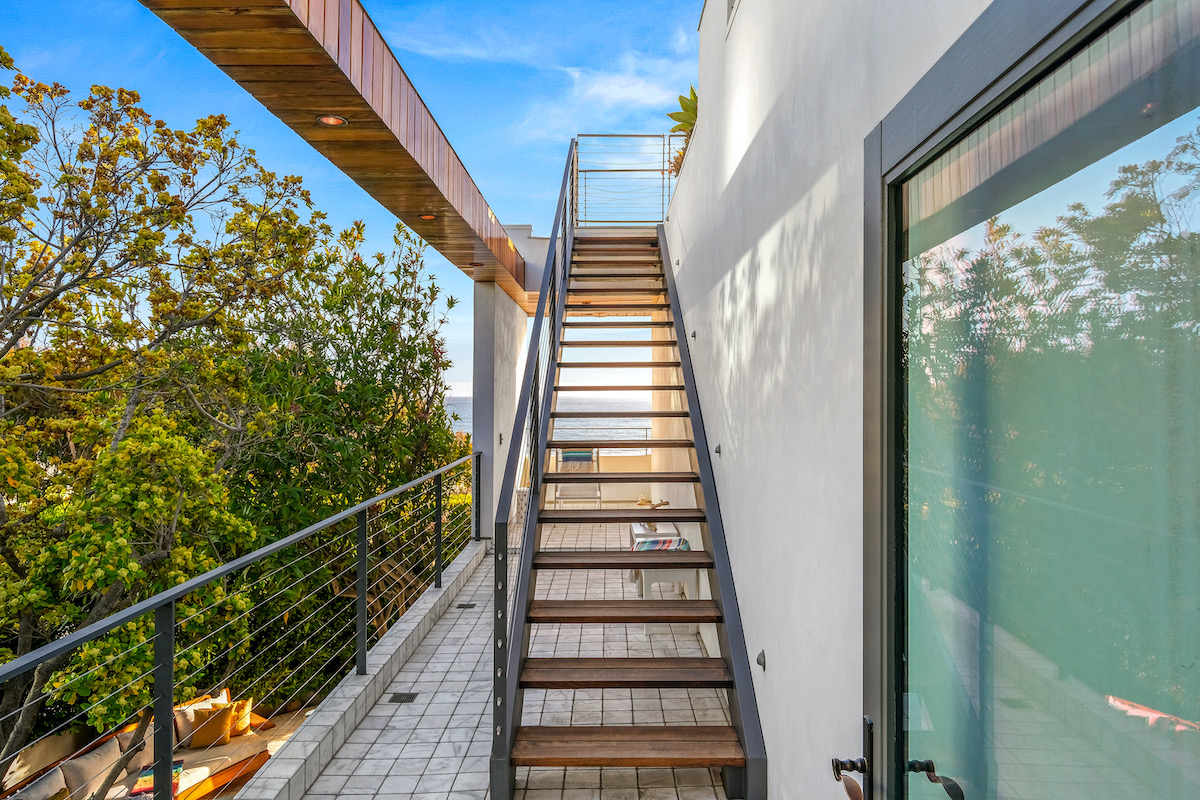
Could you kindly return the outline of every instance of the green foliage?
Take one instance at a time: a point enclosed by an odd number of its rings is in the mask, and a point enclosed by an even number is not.
[[[16,120],[6,105],[0,105],[0,242],[11,242],[17,234],[13,223],[36,201],[33,195],[34,186],[17,166],[19,159],[38,142],[37,128]],[[4,49],[0,46],[0,69],[14,70],[13,60]],[[6,86],[0,85],[0,99],[9,99],[12,93]]]
[[[675,176],[679,175],[696,124],[698,108],[698,98],[695,87],[690,87],[690,92],[688,96],[679,95],[678,99],[682,110],[667,115],[677,123],[670,131],[674,133],[680,132],[684,133],[683,142],[679,149],[673,153],[670,166],[670,173]]]
[[[11,93],[25,104],[18,116],[0,106],[0,455],[0,642],[7,657],[17,656],[444,463],[469,446],[453,437],[444,403],[447,361],[441,329],[451,306],[423,267],[423,242],[398,225],[391,254],[365,255],[362,223],[335,236],[297,177],[279,176],[263,167],[222,116],[204,117],[190,130],[173,129],[141,109],[137,92],[97,86],[84,98],[17,74]],[[353,606],[328,587],[331,571],[352,552],[352,539],[335,530],[264,563],[253,573],[210,584],[177,604],[178,699],[226,685],[320,685],[344,665],[324,657],[320,626]],[[51,702],[47,718],[68,719],[67,708],[86,708],[85,721],[101,731],[124,721],[148,703],[151,619],[140,619],[3,687],[0,701],[1,764],[43,724],[34,713],[8,714],[38,698]],[[289,657],[244,668],[247,657],[273,650]],[[0,67],[12,69],[11,59],[0,49]]]
[[[693,131],[697,120],[698,98],[695,87],[690,87],[690,92],[688,96],[680,95],[678,98],[681,110],[676,112],[669,113],[668,117],[677,123],[670,131],[675,132],[681,132],[690,135]]]
[[[393,253],[365,256],[361,251],[365,229],[360,223],[339,235],[323,274],[293,278],[289,307],[269,310],[256,324],[267,333],[241,353],[234,371],[246,374],[248,382],[264,391],[257,406],[272,405],[283,412],[272,429],[273,436],[255,446],[226,451],[230,468],[244,479],[232,485],[239,508],[267,531],[282,535],[314,522],[328,511],[351,505],[442,465],[453,448],[453,437],[444,403],[447,359],[440,331],[454,298],[442,302],[440,290],[425,274],[423,263],[424,244],[402,225],[396,228]],[[261,486],[278,487],[277,502],[267,507],[261,504]]]

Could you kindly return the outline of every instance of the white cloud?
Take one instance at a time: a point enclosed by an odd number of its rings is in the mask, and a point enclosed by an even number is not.
[[[390,40],[398,42],[403,49],[442,61],[483,61],[495,63],[512,63],[527,64],[533,62],[535,54],[533,48],[525,44],[511,41],[505,35],[480,33],[476,36],[466,40],[443,36],[431,37],[415,37],[399,33],[395,37],[389,36]]]
[[[695,39],[697,35],[695,32],[689,34],[681,27],[677,28],[673,37],[672,44],[674,52],[678,55],[688,55],[693,53],[696,49],[696,44]]]
[[[628,52],[619,59],[615,70],[599,70],[576,67],[562,68],[571,81],[556,96],[537,99],[531,105],[517,128],[529,139],[561,139],[582,132],[665,132],[671,125],[665,114],[675,106],[675,98],[686,91],[693,72],[691,65],[685,60],[651,57],[635,52]]]
[[[607,106],[619,106],[636,107],[660,105],[670,100],[672,95],[670,90],[644,77],[628,74],[599,74],[590,76],[581,76],[577,81],[576,94],[585,99],[597,100]]]
[[[452,62],[477,61],[500,63],[533,64],[537,59],[537,50],[528,39],[513,35],[493,20],[478,23],[472,28],[466,28],[462,19],[452,19],[445,9],[437,8],[421,13],[407,21],[385,25],[385,38],[393,47],[439,60]]]

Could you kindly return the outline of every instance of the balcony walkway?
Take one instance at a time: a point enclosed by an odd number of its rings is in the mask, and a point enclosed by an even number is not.
[[[486,559],[400,671],[392,685],[310,788],[305,800],[345,800],[369,797],[381,800],[483,800],[488,794],[488,756],[491,747],[492,593],[492,559]],[[525,694],[525,718],[533,725],[672,725],[729,724],[722,692],[714,689],[659,689],[529,690]],[[517,770],[517,800],[725,800],[718,771],[701,768],[521,768]],[[563,625],[537,625],[531,645],[531,655],[549,657],[706,656],[699,635],[689,633],[687,625],[652,624],[648,636],[643,625]],[[624,581],[624,573],[560,572],[538,587],[538,599],[578,599],[636,597],[636,583]],[[617,547],[627,535],[626,526],[618,524],[571,525],[547,530],[546,549],[571,549],[583,544],[574,537],[586,536],[591,544]],[[680,599],[664,584],[655,585],[656,599]],[[390,702],[392,693],[415,693],[414,702],[402,704]]]

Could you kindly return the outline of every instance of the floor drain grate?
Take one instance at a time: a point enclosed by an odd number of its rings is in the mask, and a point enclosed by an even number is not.
[[[404,704],[414,703],[417,696],[417,693],[410,693],[402,692],[400,693],[394,693],[389,697],[389,703]]]
[[[471,609],[476,607],[476,603],[460,603],[456,605],[458,609]]]

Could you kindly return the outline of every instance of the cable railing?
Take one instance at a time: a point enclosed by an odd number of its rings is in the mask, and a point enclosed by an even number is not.
[[[683,134],[582,134],[577,137],[576,164],[572,179],[572,186],[577,214],[573,222],[580,226],[621,225],[652,225],[663,221],[676,184],[671,162],[684,143]]]
[[[0,758],[0,798],[45,797],[98,800],[134,796],[187,800],[248,778],[259,769],[347,673],[367,674],[367,654],[428,587],[441,587],[443,568],[479,536],[477,452],[288,536],[71,633],[0,666],[0,730],[5,736]]]
[[[577,143],[571,140],[552,229],[542,285],[522,381],[508,458],[499,495],[493,544],[495,571],[493,747],[491,761],[491,787],[495,800],[509,800],[513,784],[511,761],[513,738],[520,722],[519,661],[528,629],[525,622],[529,583],[519,577],[530,572],[545,458],[539,443],[546,441],[558,355],[556,346],[565,308],[565,285],[574,237],[575,199],[571,186]]]

